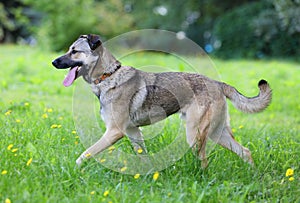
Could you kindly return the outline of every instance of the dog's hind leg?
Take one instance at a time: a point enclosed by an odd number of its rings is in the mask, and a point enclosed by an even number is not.
[[[215,136],[211,137],[213,141],[217,143],[235,153],[239,156],[246,162],[247,162],[252,165],[254,164],[253,161],[251,154],[251,152],[246,148],[239,144],[234,138],[231,130],[229,126],[227,125],[226,124],[223,128],[222,132],[220,137]]]
[[[210,125],[209,110],[210,107],[199,106],[197,105],[192,105],[186,113],[186,131],[187,141],[190,147],[191,147],[196,151],[202,162],[202,164],[201,162],[202,168],[206,168],[208,164],[208,161],[207,161],[205,149],[206,145],[207,137]]]
[[[133,145],[134,151],[139,154],[146,154],[147,152],[147,150],[144,141],[143,136],[139,128],[137,127],[131,127],[126,129],[126,133],[130,140],[132,145]]]
[[[103,136],[94,144],[90,147],[84,152],[82,153],[76,161],[76,163],[79,167],[82,164],[83,160],[90,158],[96,155],[115,143],[116,142],[123,137],[124,134],[117,128],[112,128],[114,129],[107,129]]]

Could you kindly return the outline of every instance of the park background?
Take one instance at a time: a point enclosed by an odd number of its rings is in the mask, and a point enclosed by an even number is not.
[[[28,0],[1,0],[0,5],[0,114],[0,129],[1,133],[0,152],[0,201],[5,202],[173,202],[299,202],[300,193],[299,184],[300,118],[299,89],[300,73],[299,69],[300,39],[300,0],[267,0],[263,1],[231,0],[224,1],[218,0],[163,1],[153,0],[144,1],[132,0],[70,0],[66,1]],[[250,115],[239,112],[229,104],[233,130],[238,141],[251,150],[256,166],[250,167],[233,154],[217,146],[209,156],[210,163],[207,170],[201,169],[201,163],[190,151],[170,167],[154,174],[142,175],[127,175],[107,169],[95,161],[88,162],[81,168],[75,167],[75,159],[84,149],[74,126],[72,114],[72,88],[65,88],[60,84],[65,73],[56,70],[50,65],[52,60],[67,50],[68,46],[81,34],[92,33],[100,34],[103,40],[108,40],[126,32],[141,29],[161,29],[175,32],[179,37],[186,36],[200,45],[212,59],[223,81],[236,87],[245,95],[257,95],[257,80],[264,78],[270,83],[273,90],[273,101],[267,110],[261,114]],[[175,71],[186,71],[185,67],[179,66],[172,56],[150,53],[141,57],[125,59],[124,63],[137,67],[145,62],[172,65]],[[159,136],[145,142],[150,151],[157,151],[174,140],[176,125],[171,123]],[[130,151],[128,139],[117,144],[115,148]]]

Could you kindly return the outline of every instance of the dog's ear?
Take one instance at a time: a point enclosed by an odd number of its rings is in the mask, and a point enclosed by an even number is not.
[[[88,34],[87,37],[88,43],[91,49],[91,50],[95,50],[97,48],[101,45],[101,41],[99,36],[97,35],[92,34]]]

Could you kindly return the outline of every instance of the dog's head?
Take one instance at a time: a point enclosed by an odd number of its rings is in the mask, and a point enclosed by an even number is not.
[[[78,77],[83,76],[86,81],[90,82],[92,73],[93,73],[96,66],[98,62],[99,58],[101,58],[103,50],[102,43],[98,35],[88,34],[90,35],[83,35],[78,38],[70,47],[67,53],[63,55],[52,61],[53,66],[54,66],[58,69],[65,69],[69,68],[69,72],[64,81],[64,86],[70,86]]]

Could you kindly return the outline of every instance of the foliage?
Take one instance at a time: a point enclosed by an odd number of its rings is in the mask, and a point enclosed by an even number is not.
[[[263,45],[259,38],[255,36],[254,29],[252,25],[253,20],[255,20],[257,15],[263,10],[271,6],[271,5],[264,2],[254,2],[256,3],[246,4],[231,11],[219,17],[219,19],[214,28],[214,35],[219,42],[220,40],[221,46],[215,51],[215,55],[221,57],[225,58],[238,57],[254,57],[258,56],[260,50],[262,49]]]
[[[94,10],[93,9],[93,0],[72,0],[66,1],[54,0],[50,2],[46,0],[34,1],[36,0],[23,0],[24,3],[31,6],[42,13],[43,17],[41,22],[39,26],[35,28],[35,33],[37,33],[39,43],[45,46],[49,46],[53,50],[58,51],[64,49],[70,45],[80,34],[88,32],[93,32],[97,31],[92,29],[96,26],[96,20],[94,16],[90,11]]]
[[[300,45],[300,27],[299,22],[300,4],[289,1],[263,1],[245,5],[235,9],[221,16],[214,28],[215,41],[220,41],[222,46],[215,51],[216,56],[227,58],[240,57],[260,58],[266,56],[297,56],[300,52],[299,44]]]
[[[20,38],[25,38],[29,36],[29,31],[27,28],[29,24],[29,18],[32,17],[28,11],[30,11],[30,9],[25,7],[24,6],[19,0],[12,1],[8,0],[4,0],[0,2],[0,43],[3,42],[15,42]]]
[[[235,155],[220,147],[216,147],[209,157],[210,163],[207,170],[200,169],[201,162],[189,151],[171,167],[159,172],[159,177],[155,181],[152,174],[136,176],[126,175],[109,170],[94,160],[87,162],[80,168],[76,167],[75,161],[84,148],[77,134],[73,132],[75,128],[72,116],[72,98],[73,88],[65,88],[60,84],[65,72],[51,67],[49,62],[58,55],[30,47],[22,46],[16,47],[4,45],[0,47],[0,70],[5,77],[0,77],[0,129],[1,133],[0,152],[0,202],[8,199],[12,202],[153,202],[299,202],[299,141],[299,109],[298,94],[300,77],[298,64],[288,61],[277,60],[271,61],[248,61],[244,60],[230,61],[214,60],[216,67],[221,74],[224,81],[237,87],[243,93],[250,96],[257,93],[257,81],[261,78],[268,80],[274,90],[274,95],[272,103],[262,114],[248,115],[237,111],[230,105],[231,122],[235,132],[235,138],[251,150],[256,166],[251,168]],[[141,57],[133,57],[125,63],[132,65],[161,63],[178,70],[178,63],[166,55],[146,54]],[[149,151],[159,151],[164,145],[164,140],[171,140],[173,135],[170,131],[177,131],[177,126],[171,125],[163,136],[146,141]],[[115,144],[117,149],[131,148],[128,143],[124,140]],[[293,169],[293,176],[285,174]]]

